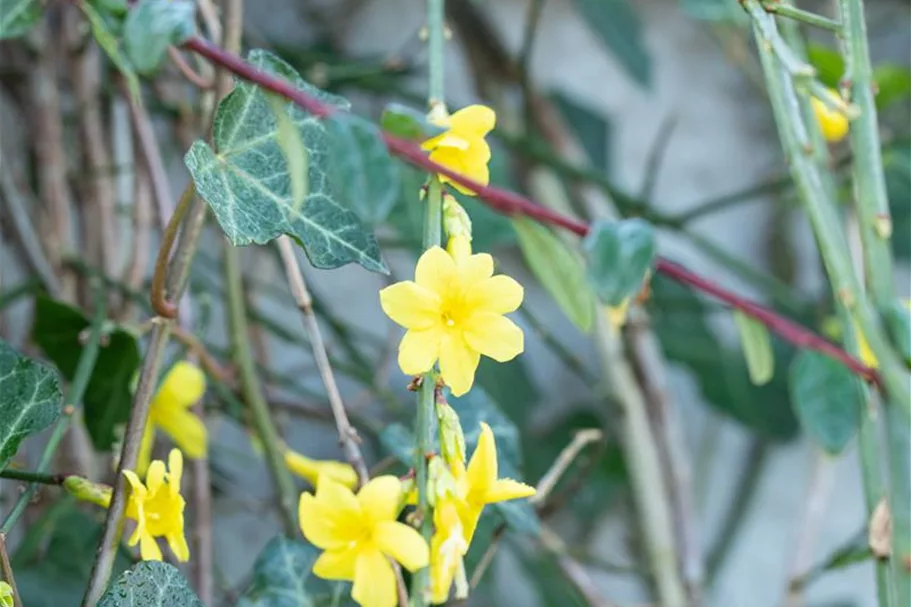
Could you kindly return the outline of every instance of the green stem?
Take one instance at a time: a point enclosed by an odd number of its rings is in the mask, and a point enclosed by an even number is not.
[[[95,311],[90,327],[88,339],[80,355],[72,383],[66,397],[64,410],[54,427],[51,435],[43,451],[36,470],[36,474],[44,474],[50,466],[51,461],[70,424],[75,407],[82,401],[85,390],[95,365],[99,351],[107,309],[105,290],[97,280],[91,280]],[[8,534],[31,500],[38,488],[34,479],[19,498],[0,528],[0,534]]]
[[[437,104],[445,103],[444,91],[445,65],[445,0],[427,0],[428,61],[428,102],[431,109]]]
[[[891,570],[895,584],[896,605],[911,605],[911,428],[906,417],[894,407],[888,407],[886,411],[886,420],[891,483],[889,498],[889,510],[892,516],[892,547]]]
[[[49,485],[62,485],[66,475],[27,471],[6,468],[0,471],[0,478],[4,478],[34,483]]]
[[[831,31],[836,33],[840,33],[842,29],[841,23],[831,19],[796,7],[779,0],[763,0],[763,6],[766,11],[784,17],[805,23],[809,25]]]
[[[290,472],[286,467],[280,445],[281,441],[268,408],[257,374],[256,366],[251,350],[242,278],[238,250],[225,240],[224,245],[224,266],[229,328],[233,358],[239,370],[241,387],[244,399],[252,414],[252,420],[265,452],[267,464],[278,494],[279,508],[286,534],[292,538],[298,533],[295,506],[297,492]]]

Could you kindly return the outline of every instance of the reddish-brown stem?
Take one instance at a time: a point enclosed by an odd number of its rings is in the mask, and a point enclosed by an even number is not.
[[[178,304],[167,299],[166,286],[168,263],[173,245],[183,218],[195,195],[195,187],[191,181],[182,195],[180,200],[172,215],[162,236],[162,240],[155,264],[151,286],[151,304],[156,313],[165,318],[176,319],[178,314]]]
[[[667,259],[659,258],[656,263],[657,272],[723,302],[757,320],[787,341],[801,348],[817,351],[840,362],[853,372],[869,382],[879,385],[879,377],[875,370],[810,330],[782,316],[762,305],[744,298],[689,270]],[[546,208],[517,193],[477,183],[431,160],[418,144],[383,132],[383,139],[390,152],[411,164],[433,173],[444,175],[476,192],[478,198],[496,211],[506,215],[523,215],[543,223],[566,229],[583,237],[589,233],[589,225]],[[183,47],[203,56],[244,79],[263,87],[287,99],[318,117],[328,117],[336,108],[325,105],[283,79],[258,69],[239,56],[199,37],[193,37]]]

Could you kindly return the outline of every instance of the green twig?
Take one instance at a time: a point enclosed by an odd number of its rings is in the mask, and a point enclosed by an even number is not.
[[[46,473],[53,457],[69,426],[76,406],[82,401],[84,393],[95,366],[100,347],[104,323],[107,313],[105,291],[98,280],[91,280],[92,285],[95,313],[92,319],[87,340],[78,361],[74,376],[65,400],[64,410],[54,427],[51,435],[43,451],[35,472],[40,475]],[[36,481],[32,481],[21,495],[0,528],[0,534],[8,534],[27,506],[37,489]]]
[[[2,573],[2,578],[10,587],[12,591],[13,607],[23,607],[22,601],[15,580],[6,545],[6,538],[4,533],[0,533],[0,573]]]
[[[0,478],[4,478],[34,483],[57,486],[62,485],[67,475],[63,474],[49,474],[41,472],[36,472],[20,470],[10,468],[6,468],[0,471]]]
[[[837,34],[841,33],[842,29],[841,23],[831,19],[806,10],[801,9],[780,0],[763,0],[763,7],[767,12],[805,23],[811,26],[831,31]]]

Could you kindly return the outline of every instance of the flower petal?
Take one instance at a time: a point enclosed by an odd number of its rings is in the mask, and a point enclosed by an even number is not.
[[[449,148],[459,150],[467,150],[470,144],[468,140],[458,135],[451,132],[447,131],[422,143],[421,148],[425,150],[433,150],[441,148]]]
[[[467,157],[461,159],[458,167],[451,166],[447,163],[441,162],[443,165],[464,177],[485,186],[489,184],[489,170],[487,162],[478,158]],[[469,196],[475,196],[477,192],[473,189],[456,182],[451,178],[445,175],[439,175],[441,183],[449,183],[458,191]]]
[[[496,121],[496,114],[491,108],[478,104],[468,106],[457,111],[449,117],[449,129],[457,133],[463,133],[472,134],[476,136],[483,136],[490,132],[495,127]]]
[[[499,362],[505,362],[514,358],[524,350],[524,335],[521,329],[513,322],[502,315],[486,312],[480,312],[473,315],[465,322],[464,335],[466,341],[471,348]]]
[[[424,252],[418,260],[415,271],[415,282],[422,287],[432,292],[442,298],[450,289],[455,277],[455,264],[449,253],[436,245]]]
[[[469,486],[469,494],[467,498],[468,502],[486,502],[485,496],[497,479],[498,471],[497,454],[495,440],[492,430],[486,423],[481,422],[481,429],[476,448],[472,456],[467,469],[467,475]]]
[[[166,534],[166,538],[167,542],[172,552],[179,562],[185,562],[189,560],[190,555],[188,545],[183,531]]]
[[[370,480],[361,488],[357,495],[357,500],[364,515],[375,523],[382,521],[392,521],[396,519],[402,507],[403,490],[401,481],[397,477],[390,475],[383,475]]]
[[[127,479],[131,486],[132,495],[136,496],[140,500],[144,498],[147,493],[146,488],[140,480],[136,473],[130,470],[123,470],[123,474]]]
[[[142,533],[140,537],[140,553],[143,560],[149,560],[162,561],[162,553],[154,537],[148,533]]]
[[[460,517],[462,521],[464,538],[466,543],[470,544],[482,513],[484,505],[482,504],[471,503],[463,505],[460,509]]]
[[[428,372],[439,357],[443,334],[436,327],[424,330],[408,330],[399,345],[398,362],[402,372],[408,375],[415,375]]]
[[[466,306],[476,309],[499,314],[503,314],[515,311],[520,306],[524,296],[524,288],[516,281],[507,275],[498,275],[486,279],[477,284],[466,296]]]
[[[328,550],[322,553],[313,564],[312,571],[314,574],[324,579],[349,581],[354,579],[356,559],[360,550],[359,545],[354,545],[335,550]]]
[[[479,363],[480,354],[467,344],[464,338],[459,335],[447,335],[442,341],[440,352],[440,372],[443,379],[450,387],[454,396],[460,396],[468,392],[473,384],[475,372]]]
[[[492,276],[494,269],[493,257],[486,253],[478,253],[463,258],[457,266],[457,270],[461,285],[467,294],[471,293],[479,283],[483,284],[484,281]]]
[[[350,491],[328,479],[318,484],[317,497],[309,493],[303,493],[300,498],[299,507],[299,520],[302,532],[308,541],[322,549],[340,548],[358,539],[362,529],[360,508]],[[324,486],[335,485],[348,493],[353,504],[345,502],[341,508],[336,508],[331,504],[340,500],[326,500]]]
[[[536,492],[536,488],[512,479],[505,478],[496,480],[494,484],[489,489],[485,497],[486,504],[495,503],[515,499],[525,498],[533,496]]]
[[[160,387],[151,405],[152,412],[159,406],[178,406],[186,409],[196,403],[204,394],[206,383],[204,374],[198,367],[187,361],[179,361],[172,366],[163,379]]]
[[[165,473],[166,471],[164,462],[160,460],[153,460],[150,465],[146,476],[145,483],[149,493],[153,495],[160,489],[164,481]]]
[[[169,452],[168,461],[168,484],[172,494],[179,494],[182,477],[183,467],[183,456],[181,451],[175,448]]]
[[[203,459],[207,454],[208,437],[206,427],[201,419],[194,413],[186,409],[171,407],[167,416],[156,416],[156,423],[190,459]]]
[[[435,323],[440,321],[440,298],[436,293],[425,288],[412,281],[403,281],[380,290],[380,302],[383,310],[389,318],[398,324],[409,329],[428,329]]]
[[[378,549],[373,549],[362,550],[356,559],[354,581],[351,597],[363,607],[395,607],[397,599],[396,583],[391,563]]]
[[[391,557],[412,573],[427,566],[429,562],[429,548],[423,537],[413,528],[405,524],[395,521],[385,521],[377,524],[373,532],[373,539],[379,549],[386,555]]]
[[[289,449],[284,454],[285,464],[291,471],[307,480],[313,487],[317,486],[320,477],[325,476],[349,488],[356,486],[358,479],[353,467],[345,463],[329,460],[315,460]]]

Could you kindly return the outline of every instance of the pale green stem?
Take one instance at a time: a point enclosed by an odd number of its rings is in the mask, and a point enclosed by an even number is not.
[[[281,442],[262,390],[251,348],[238,250],[225,240],[224,247],[224,264],[229,330],[233,359],[239,370],[241,388],[245,403],[249,408],[254,426],[266,456],[266,462],[278,495],[279,509],[286,535],[293,537],[297,536],[296,497],[297,492],[290,472],[285,464],[281,448]]]
[[[813,26],[831,31],[837,34],[841,32],[842,28],[840,23],[829,18],[796,7],[780,0],[765,0],[763,3],[764,9],[768,12]]]
[[[892,571],[895,583],[896,605],[911,605],[911,533],[911,428],[906,417],[894,407],[888,407],[886,411],[886,420],[891,482],[889,504],[892,521]]]

